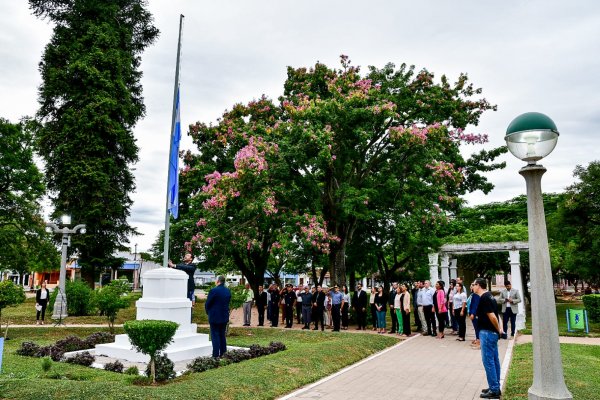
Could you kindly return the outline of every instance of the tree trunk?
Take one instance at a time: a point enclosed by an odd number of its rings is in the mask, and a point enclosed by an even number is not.
[[[150,361],[151,373],[153,384],[156,384],[155,371],[155,361],[153,356]]]
[[[345,258],[346,242],[343,238],[338,245],[332,246],[333,248],[330,254],[330,270],[331,284],[332,286],[336,284],[340,286],[346,284],[346,271]]]
[[[95,268],[89,264],[81,268],[81,274],[82,280],[86,282],[92,289],[94,289],[95,279]],[[112,281],[112,277],[111,275],[111,279]]]

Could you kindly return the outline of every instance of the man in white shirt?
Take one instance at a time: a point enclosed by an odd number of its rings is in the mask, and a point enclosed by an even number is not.
[[[250,326],[251,314],[252,306],[254,298],[254,293],[249,284],[245,284],[245,292],[246,298],[244,303],[243,304],[243,310],[244,322],[243,326]]]

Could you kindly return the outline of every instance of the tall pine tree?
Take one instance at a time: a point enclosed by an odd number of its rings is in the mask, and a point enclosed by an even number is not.
[[[127,241],[127,236],[136,231],[127,222],[132,202],[130,194],[135,188],[131,165],[138,160],[138,148],[132,129],[145,112],[142,95],[140,63],[142,51],[157,38],[159,32],[153,25],[152,15],[145,8],[146,2],[142,0],[29,0],[30,7],[35,16],[50,20],[55,26],[51,40],[46,47],[39,67],[43,80],[39,90],[40,107],[37,116],[40,125],[36,132],[41,154],[45,161],[47,185],[52,195],[55,216],[67,213],[71,215],[73,222],[87,224],[87,234],[73,237],[73,249],[78,249],[84,280],[93,283],[96,269],[118,263],[113,257],[114,250]]]

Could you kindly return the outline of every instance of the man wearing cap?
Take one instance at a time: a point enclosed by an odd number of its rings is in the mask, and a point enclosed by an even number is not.
[[[502,305],[503,321],[503,332],[502,338],[507,340],[507,333],[508,323],[510,320],[511,326],[511,337],[515,337],[516,317],[518,313],[518,308],[517,304],[521,302],[521,298],[518,290],[513,288],[510,281],[506,281],[505,288],[501,291],[499,301]]]
[[[270,295],[271,299],[270,303],[270,307],[271,313],[270,311],[271,321],[271,327],[278,327],[279,311],[279,305],[281,300],[279,288],[275,283],[270,288]]]
[[[308,286],[304,286],[304,290],[299,294],[299,302],[301,298],[302,312],[302,320],[304,324],[302,330],[306,330],[310,329],[311,318],[312,306],[312,293],[310,293]]]
[[[366,314],[367,300],[367,296],[366,292],[362,290],[362,284],[358,283],[354,294],[352,300],[352,304],[356,312],[357,324],[358,325],[357,330],[366,330]]]
[[[334,285],[334,290],[331,295],[332,307],[331,312],[333,323],[333,332],[339,332],[340,328],[341,308],[343,304],[343,294],[339,290],[338,285]]]
[[[297,298],[296,294],[293,290],[293,286],[290,284],[286,284],[286,291],[284,295],[285,317],[286,324],[285,328],[292,328],[293,322],[293,315],[294,307],[296,303],[296,298]]]

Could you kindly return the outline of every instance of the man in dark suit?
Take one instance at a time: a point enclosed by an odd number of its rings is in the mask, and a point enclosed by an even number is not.
[[[313,307],[314,313],[315,319],[314,317],[315,326],[312,330],[318,330],[319,322],[321,323],[321,330],[324,331],[324,314],[323,316],[324,310],[325,294],[322,290],[322,288],[319,284],[315,293],[313,297]]]
[[[286,322],[285,328],[292,328],[293,320],[293,313],[296,302],[297,297],[295,293],[291,284],[286,284],[286,291],[284,295],[285,314],[285,318]]]
[[[358,330],[366,330],[366,314],[367,300],[367,296],[366,292],[362,290],[362,284],[358,282],[357,287],[352,299],[352,304],[355,310],[357,320]]]
[[[227,325],[229,321],[229,305],[231,298],[231,293],[229,289],[224,286],[225,280],[225,276],[219,276],[216,281],[216,285],[209,293],[205,305],[205,309],[207,313],[210,327],[210,333],[213,349],[212,357],[216,358],[221,357],[227,350],[225,334]]]
[[[398,321],[396,313],[394,309],[394,303],[396,295],[400,296],[397,293],[398,284],[397,282],[393,282],[392,287],[389,294],[389,305],[391,321],[391,330],[387,333],[394,333],[398,332]]]
[[[270,289],[271,297],[270,311],[271,319],[271,327],[277,327],[278,325],[279,314],[279,310],[281,298],[279,288],[275,283]]]
[[[258,318],[259,322],[258,326],[264,326],[264,323],[265,309],[267,305],[267,294],[264,290],[263,286],[261,284],[258,288],[258,295],[255,301],[258,313]]]

